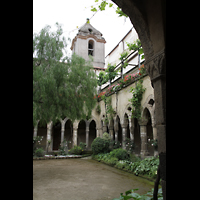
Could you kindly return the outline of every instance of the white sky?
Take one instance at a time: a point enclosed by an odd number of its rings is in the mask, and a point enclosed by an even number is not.
[[[75,37],[78,32],[77,25],[79,28],[86,22],[86,18],[91,18],[90,22],[92,26],[101,32],[106,41],[105,48],[105,57],[109,53],[133,26],[131,23],[129,18],[126,18],[126,23],[124,17],[118,17],[113,8],[106,7],[106,10],[102,11],[98,11],[92,18],[94,12],[90,11],[92,5],[98,4],[93,0],[33,0],[33,32],[37,33],[43,28],[47,25],[51,25],[53,32],[55,29],[55,23],[57,22],[62,25],[63,31],[64,31],[63,35],[64,35],[66,39],[70,36],[71,40]],[[70,55],[72,50],[70,50],[71,44],[69,44],[67,50]],[[118,7],[111,1],[107,1],[114,4],[115,8]],[[101,2],[101,0],[98,1]]]

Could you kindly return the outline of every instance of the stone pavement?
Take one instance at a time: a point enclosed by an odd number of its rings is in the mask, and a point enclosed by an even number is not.
[[[111,200],[116,197],[119,197],[121,193],[134,188],[138,188],[140,189],[136,192],[143,195],[153,187],[152,183],[144,179],[131,174],[98,162],[87,157],[87,159],[66,159],[44,160],[33,160],[33,200],[100,200]]]

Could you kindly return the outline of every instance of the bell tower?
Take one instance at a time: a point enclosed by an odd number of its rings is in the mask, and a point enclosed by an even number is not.
[[[93,58],[93,67],[98,68],[104,68],[105,62],[105,45],[106,41],[105,40],[102,36],[102,33],[97,30],[90,24],[89,19],[87,19],[86,23],[79,29],[77,34],[73,40],[72,43],[71,47],[72,53],[76,53],[78,55],[82,57],[86,60],[89,60],[89,56],[92,56]]]

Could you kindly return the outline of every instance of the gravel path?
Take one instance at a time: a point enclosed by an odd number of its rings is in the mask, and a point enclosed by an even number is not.
[[[33,160],[33,200],[111,200],[116,197],[119,197],[121,193],[134,188],[140,188],[136,193],[143,194],[150,190],[154,187],[149,181],[131,174],[109,166],[91,159],[58,159],[54,160]]]

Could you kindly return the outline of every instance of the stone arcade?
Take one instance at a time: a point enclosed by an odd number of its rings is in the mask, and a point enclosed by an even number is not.
[[[33,136],[44,136],[41,145],[47,152],[57,151],[64,139],[71,142],[68,147],[70,150],[74,145],[78,145],[82,142],[86,143],[87,149],[91,149],[91,142],[97,137],[102,137],[104,132],[108,132],[112,140],[119,141],[124,149],[125,147],[125,141],[126,137],[130,138],[135,144],[135,153],[143,157],[157,155],[157,153],[152,146],[148,145],[148,141],[151,139],[157,139],[156,119],[155,118],[154,90],[151,84],[150,76],[146,75],[143,78],[143,85],[146,89],[143,95],[142,104],[141,120],[131,118],[131,105],[129,101],[132,95],[129,91],[131,87],[135,87],[136,82],[131,83],[117,93],[112,93],[111,96],[112,100],[111,103],[116,113],[113,119],[106,125],[104,121],[105,117],[105,105],[102,100],[98,103],[101,109],[101,113],[97,114],[96,107],[92,112],[92,118],[88,120],[83,119],[81,120],[76,120],[73,124],[68,116],[53,126],[53,122],[49,122],[46,127],[40,127],[38,122],[37,126],[33,128]],[[104,70],[108,63],[114,62],[119,63],[119,55],[127,49],[126,42],[134,42],[131,40],[139,38],[136,31],[132,28],[113,50],[106,56],[106,62],[105,59],[105,48],[104,46],[106,42],[101,33],[92,26],[87,19],[87,21],[79,30],[72,42],[71,48],[72,52],[77,54],[88,60],[91,55],[93,58],[93,66],[96,74],[98,75],[101,70]],[[124,70],[124,74],[135,73],[139,72],[137,64],[138,60],[138,55],[136,51],[130,57],[128,63],[137,65],[136,66],[130,65]],[[104,91],[108,88],[109,84],[104,84],[101,91]],[[112,84],[121,78],[119,74],[112,83]],[[52,142],[48,146],[48,141]]]

